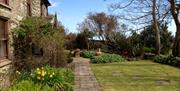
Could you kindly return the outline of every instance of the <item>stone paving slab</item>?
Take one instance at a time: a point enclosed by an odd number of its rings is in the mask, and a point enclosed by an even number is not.
[[[90,65],[90,61],[89,59],[81,58],[74,58],[73,60],[75,67],[74,71],[75,75],[75,82],[74,91],[101,91],[100,88],[100,87],[92,71],[91,70]]]

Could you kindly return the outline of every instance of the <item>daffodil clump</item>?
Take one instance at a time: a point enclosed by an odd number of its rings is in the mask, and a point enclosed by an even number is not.
[[[71,91],[73,88],[73,78],[74,80],[73,74],[70,70],[54,68],[50,67],[40,67],[42,68],[37,68],[33,71],[32,71],[30,75],[32,80],[36,83],[39,83],[50,86],[51,87],[55,87],[59,89],[59,88],[64,90],[67,91]],[[68,89],[70,90],[67,90]]]
[[[53,80],[56,75],[55,72],[51,71],[48,70],[42,67],[40,68],[36,68],[36,70],[35,70],[30,74],[31,78],[34,78],[32,79],[36,82],[42,82],[49,81]]]
[[[54,72],[50,72],[46,70],[42,67],[40,70],[40,68],[36,68],[35,72],[33,72],[31,73],[31,77],[32,77],[39,81],[47,80],[48,79],[53,78],[54,75],[55,77],[55,73]]]
[[[73,89],[73,84],[74,76],[71,70],[64,69],[60,68],[55,68],[47,66],[48,67],[45,67],[37,68],[33,70],[30,72],[22,72],[16,71],[16,73],[19,78],[19,82],[24,81],[22,80],[26,80],[34,82],[34,84],[40,84],[44,86],[48,86],[53,88],[59,91],[59,89],[63,91],[72,91]]]

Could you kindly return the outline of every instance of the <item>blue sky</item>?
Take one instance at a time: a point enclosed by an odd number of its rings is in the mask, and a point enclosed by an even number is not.
[[[62,23],[65,27],[65,28],[69,29],[69,32],[77,32],[76,27],[77,29],[77,24],[81,22],[82,22],[89,12],[105,12],[109,13],[108,10],[108,6],[113,3],[116,2],[118,2],[118,0],[105,0],[107,1],[101,0],[48,0],[51,2],[52,6],[49,7],[49,13],[54,14],[56,11],[58,15],[58,18]],[[173,33],[175,32],[171,30],[175,30],[175,27],[173,23],[171,24],[170,23],[169,31],[170,29]]]

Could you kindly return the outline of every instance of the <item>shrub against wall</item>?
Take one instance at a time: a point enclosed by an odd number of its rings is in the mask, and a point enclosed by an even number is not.
[[[14,29],[13,34],[13,38],[14,56],[13,63],[16,71],[17,70],[23,70],[21,69],[29,70],[38,66],[42,66],[45,64],[49,63],[50,65],[57,66],[62,66],[66,64],[66,57],[64,53],[63,54],[64,48],[64,40],[63,27],[53,27],[53,26],[50,22],[50,21],[44,18],[36,17],[29,17],[25,19],[24,19],[17,28]]]

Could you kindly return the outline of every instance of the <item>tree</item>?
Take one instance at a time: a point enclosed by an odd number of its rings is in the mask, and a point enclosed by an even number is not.
[[[88,47],[87,43],[88,39],[87,41],[86,36],[80,33],[78,35],[77,33],[76,42],[76,48],[83,49],[87,49]]]
[[[156,48],[158,56],[160,53],[160,40],[159,27],[157,23],[157,21],[161,21],[160,22],[164,21],[166,17],[169,12],[167,5],[167,2],[162,2],[162,0],[128,0],[126,5],[122,5],[121,3],[117,3],[117,4],[111,6],[111,9],[113,9],[113,11],[118,10],[124,10],[121,12],[125,12],[122,14],[127,14],[125,15],[119,15],[120,20],[121,19],[129,20],[133,23],[132,24],[139,24],[138,28],[140,26],[142,26],[138,29],[143,29],[143,28],[148,26],[152,24],[150,23],[153,23],[153,30],[155,31],[156,35]]]
[[[174,38],[172,34],[172,32],[168,31],[168,23],[164,23],[160,25],[160,29],[161,41],[161,47],[163,50],[162,49],[161,53],[166,54],[168,54],[170,50],[171,50],[173,46],[172,46]]]
[[[106,13],[102,12],[100,13],[89,13],[89,14],[85,20],[80,24],[81,28],[85,28],[89,30],[89,31],[93,31],[99,39],[100,40],[104,41],[104,42],[110,39],[109,36],[112,32],[113,31],[117,29],[118,28],[118,24],[117,17],[116,17],[112,15],[107,15]]]
[[[170,49],[172,48],[173,38],[172,33],[168,31],[168,23],[164,22],[166,23],[162,23],[161,25],[157,25],[161,27],[158,29],[160,30],[161,46],[160,46],[162,50],[161,51],[162,54],[168,54]],[[152,32],[153,28],[153,25],[148,26],[150,27],[145,28],[145,30],[144,30],[140,33],[140,37],[141,43],[142,43],[144,47],[154,49],[156,46],[156,40],[155,42],[156,36],[156,34],[153,30]]]
[[[79,39],[77,37],[78,41],[76,41],[80,43],[80,45],[83,44],[85,45],[84,48],[85,48],[89,50],[90,49],[90,42],[93,40],[93,37],[94,37],[94,32],[88,30],[88,28],[83,28],[84,27],[80,28],[81,30],[80,30],[80,33],[78,34]],[[80,40],[82,40],[80,41]],[[81,39],[80,39],[81,38]]]
[[[66,38],[65,36],[66,40],[65,43],[66,49],[71,50],[76,48],[76,40],[77,34],[73,33],[66,34]]]
[[[173,52],[172,52],[174,56],[176,56],[180,57],[180,24],[179,15],[180,5],[180,1],[176,0],[168,0],[170,4],[171,12],[171,13],[176,25],[176,32],[175,39],[173,47]]]
[[[160,36],[158,24],[157,19],[156,13],[156,9],[157,5],[156,4],[156,0],[151,1],[153,2],[152,10],[153,24],[153,28],[156,33],[156,46],[157,54],[160,55],[161,48],[160,47],[161,43],[160,40]]]

